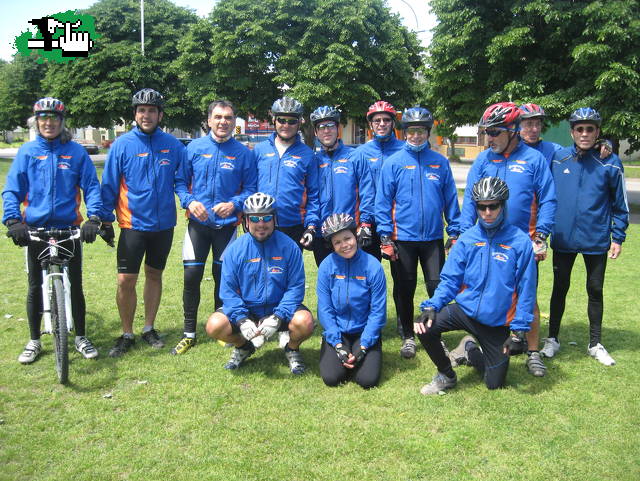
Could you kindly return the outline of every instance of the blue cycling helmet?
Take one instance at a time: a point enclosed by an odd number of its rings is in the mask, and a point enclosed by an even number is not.
[[[415,106],[404,110],[401,121],[401,125],[403,129],[413,126],[423,126],[430,130],[433,125],[433,117],[431,113],[428,109],[419,106]]]
[[[576,123],[590,123],[594,124],[599,127],[600,127],[602,120],[601,116],[595,109],[588,107],[579,108],[572,113],[569,119],[570,125],[572,129]]]

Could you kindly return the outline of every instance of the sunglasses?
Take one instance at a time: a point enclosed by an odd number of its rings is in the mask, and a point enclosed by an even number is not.
[[[578,126],[580,127],[575,127],[574,130],[581,134],[584,133],[592,133],[596,130],[594,126]]]
[[[264,215],[260,216],[256,215],[251,215],[250,214],[249,219],[252,223],[257,223],[261,221],[265,222],[263,223],[267,223],[269,222],[273,219],[273,215]]]
[[[501,203],[497,202],[499,203],[495,203],[483,205],[477,204],[475,208],[479,211],[486,211],[487,209],[491,211],[494,211],[501,207]]]
[[[60,116],[54,113],[39,113],[35,115],[37,116],[36,117],[43,120],[60,120]]]
[[[285,124],[290,125],[294,125],[298,124],[299,120],[300,119],[286,118],[281,118],[279,117],[275,120],[279,123],[283,125]]]
[[[317,129],[320,130],[328,130],[333,128],[337,126],[336,125],[335,122],[329,122],[325,123],[322,123],[317,126]]]
[[[495,137],[499,136],[502,132],[508,131],[508,129],[487,129],[486,131],[485,129],[485,134],[490,137]]]
[[[382,117],[384,118],[380,118],[372,120],[371,123],[376,124],[381,124],[391,123],[392,121],[393,120],[387,117]]]
[[[422,135],[426,134],[427,130],[426,128],[408,128],[406,132],[408,136],[409,135]]]

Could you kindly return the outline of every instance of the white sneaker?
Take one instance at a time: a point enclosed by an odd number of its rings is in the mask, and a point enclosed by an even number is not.
[[[602,344],[598,343],[593,347],[588,347],[588,351],[589,355],[597,360],[601,363],[607,366],[611,366],[616,364],[615,360],[612,358]]]
[[[23,364],[28,364],[34,362],[42,351],[42,348],[40,340],[30,340],[25,347],[24,351],[20,355],[18,358],[18,361]]]
[[[560,343],[552,338],[545,338],[543,348],[538,352],[545,357],[550,358],[554,357],[560,350]]]
[[[88,338],[82,336],[77,340],[75,342],[75,347],[78,352],[82,354],[84,358],[89,359],[93,359],[99,356],[97,350]]]

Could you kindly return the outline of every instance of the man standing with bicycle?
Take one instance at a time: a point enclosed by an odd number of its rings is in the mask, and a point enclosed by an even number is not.
[[[117,251],[118,278],[116,299],[124,335],[119,337],[109,353],[110,357],[120,357],[134,345],[133,322],[137,304],[136,286],[142,259],[145,258],[145,277],[144,296],[145,324],[142,330],[142,339],[155,349],[164,348],[164,342],[153,327],[161,299],[162,287],[162,274],[172,245],[173,231],[176,224],[176,208],[174,195],[176,174],[186,156],[185,148],[178,140],[158,127],[163,117],[164,97],[153,89],[144,88],[133,96],[132,103],[136,127],[116,140],[110,150],[102,179],[102,197],[104,205],[103,218],[109,222],[114,220],[113,210],[115,209],[120,230]],[[115,237],[110,223],[106,228],[108,239]]]
[[[93,163],[82,146],[72,141],[70,132],[64,128],[65,106],[60,100],[48,97],[38,100],[34,106],[34,120],[38,134],[36,140],[24,144],[19,150],[11,166],[2,195],[4,213],[2,221],[8,228],[7,236],[18,246],[28,246],[27,253],[28,279],[27,312],[31,338],[17,360],[26,365],[36,360],[42,349],[40,325],[42,314],[42,272],[37,258],[44,248],[42,243],[29,243],[29,227],[64,228],[80,225],[83,219],[79,212],[80,205],[79,188],[83,191],[88,219],[81,227],[81,240],[75,240],[69,249],[74,255],[69,258],[69,274],[71,285],[71,304],[76,334],[75,349],[88,359],[97,357],[99,353],[85,334],[85,300],[82,287],[82,240],[89,243],[94,242],[101,224],[99,216],[102,208],[99,183]]]

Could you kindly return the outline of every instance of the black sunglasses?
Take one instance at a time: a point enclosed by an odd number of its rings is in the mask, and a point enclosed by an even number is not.
[[[507,129],[487,129],[486,131],[485,129],[485,134],[490,137],[496,137],[500,135],[503,132],[507,131]]]
[[[587,132],[585,133],[592,133],[595,131],[595,127],[593,126],[578,126],[573,129],[579,133]]]
[[[491,211],[494,211],[501,207],[501,203],[496,203],[482,205],[478,204],[477,203],[476,208],[479,211],[486,211],[487,209]]]
[[[278,123],[283,124],[294,125],[298,124],[299,120],[300,119],[290,119],[277,117],[276,120]]]

